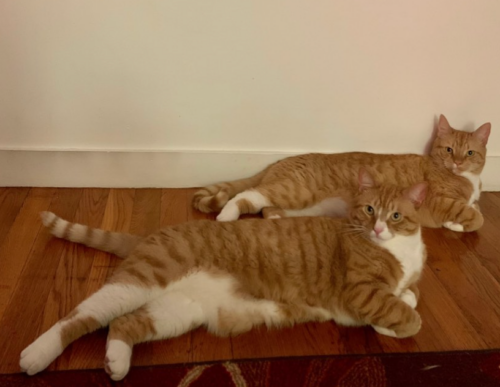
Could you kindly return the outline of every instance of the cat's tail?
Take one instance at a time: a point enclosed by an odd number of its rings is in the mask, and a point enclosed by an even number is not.
[[[86,226],[81,224],[68,222],[51,212],[43,211],[40,215],[43,223],[50,231],[54,236],[91,247],[100,250],[114,254],[122,258],[126,258],[133,249],[142,239],[142,237],[124,233],[112,232]]]
[[[266,169],[257,174],[252,177],[208,186],[200,190],[195,193],[192,202],[193,206],[200,211],[207,213],[214,212],[219,212],[225,205],[225,204],[237,194],[258,185],[262,180],[267,171],[267,167]]]

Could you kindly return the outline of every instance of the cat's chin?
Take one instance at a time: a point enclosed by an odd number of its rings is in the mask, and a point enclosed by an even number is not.
[[[452,171],[453,174],[457,176],[462,176],[467,173],[472,171],[465,170],[461,170],[457,168],[453,168]]]
[[[378,236],[374,235],[370,235],[370,240],[375,243],[380,244],[388,241],[392,239],[393,239],[394,235],[380,235]]]

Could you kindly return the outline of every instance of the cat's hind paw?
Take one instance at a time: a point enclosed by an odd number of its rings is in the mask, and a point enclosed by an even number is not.
[[[453,231],[460,232],[464,232],[464,226],[458,223],[453,223],[455,222],[448,221],[443,224],[444,227],[449,229]]]
[[[129,371],[132,352],[132,348],[127,344],[120,340],[111,340],[108,342],[105,363],[105,370],[110,376],[112,380],[117,381],[122,380],[126,376]]]

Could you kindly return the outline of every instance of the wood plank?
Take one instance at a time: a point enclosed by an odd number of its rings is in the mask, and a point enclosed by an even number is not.
[[[500,198],[492,194],[485,195],[483,194],[480,200],[480,205],[485,221],[483,227],[475,233],[469,234],[465,237],[460,239],[468,249],[476,256],[479,261],[493,276],[500,283],[500,266],[497,258],[500,254],[500,245],[498,242],[499,233],[498,228],[500,224]]]
[[[0,337],[0,373],[10,373],[19,371],[19,356],[21,351],[40,335],[44,309],[66,242],[54,238],[47,232],[40,232],[37,238],[8,304],[1,322],[2,330]],[[76,189],[58,189],[50,206],[49,210],[65,218],[73,218],[82,194],[82,190]],[[33,214],[33,222],[41,222],[37,214]]]
[[[29,192],[19,213],[0,247],[0,321],[14,290],[17,282],[32,249],[36,238],[43,225],[36,218],[40,212],[48,208],[56,189],[46,188],[33,188]]]
[[[67,364],[60,363],[58,369],[89,369],[102,368],[105,354],[105,349],[107,333],[107,327],[84,337],[72,344],[72,349],[69,360]],[[113,231],[122,232],[129,232],[131,224],[135,193],[135,189],[110,189],[102,219],[100,228]],[[112,273],[114,268],[122,260],[105,252],[95,251],[91,269],[86,282],[85,299],[103,286],[107,278]]]
[[[449,350],[480,349],[487,348],[487,344],[481,337],[467,319],[460,308],[439,280],[431,267],[426,266],[419,286],[421,293],[421,297],[417,309],[423,318],[422,328],[419,334],[414,336],[420,351],[439,351],[445,348]]]
[[[500,286],[486,269],[482,266],[474,255],[468,251],[460,239],[466,237],[475,237],[463,234],[455,233],[449,230],[440,229],[438,230],[425,230],[424,236],[428,249],[428,265],[447,291],[453,298],[465,317],[479,335],[492,346],[498,347],[500,343],[500,338],[496,333],[500,328],[500,321],[498,317],[500,312]]]
[[[352,327],[338,326],[340,338],[347,354],[377,354],[383,352],[380,342],[378,340],[377,335],[372,328],[367,326],[363,327]]]
[[[341,354],[347,353],[339,328],[334,322],[326,322],[324,323],[312,323],[300,324],[290,328],[274,329],[269,330],[265,327],[261,327],[236,337],[231,338],[234,359],[264,358],[269,357],[303,356],[318,355]]]
[[[170,225],[174,225],[188,221],[188,213],[195,211],[191,206],[190,202],[193,190],[189,189],[162,189],[161,206],[161,227],[165,227]]]
[[[26,188],[0,188],[0,245],[2,244],[7,234],[20,210],[27,195],[31,188]]]

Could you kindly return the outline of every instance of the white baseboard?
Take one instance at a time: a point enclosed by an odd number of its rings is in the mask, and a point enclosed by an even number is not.
[[[0,150],[0,186],[75,187],[156,187],[169,188],[196,187],[251,176],[271,163],[296,153],[182,151],[151,152],[62,151]],[[489,156],[482,177],[484,191],[500,191],[500,156]]]

